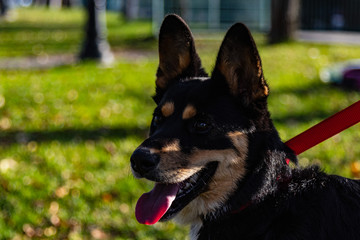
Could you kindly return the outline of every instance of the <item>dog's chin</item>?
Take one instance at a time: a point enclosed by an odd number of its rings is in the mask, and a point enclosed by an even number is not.
[[[172,203],[170,207],[162,217],[159,221],[167,221],[173,218],[192,201],[196,198],[202,193],[207,190],[208,186],[216,172],[218,166],[218,162],[211,162],[206,165],[206,167],[201,170],[185,180],[179,183],[179,189],[176,195],[175,199]]]

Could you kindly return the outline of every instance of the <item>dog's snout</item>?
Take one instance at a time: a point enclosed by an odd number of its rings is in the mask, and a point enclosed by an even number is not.
[[[149,153],[151,152],[147,149],[137,148],[133,153],[130,159],[131,161],[131,165],[134,171],[138,173],[143,176],[147,173],[155,169],[159,162],[159,156],[155,154]]]

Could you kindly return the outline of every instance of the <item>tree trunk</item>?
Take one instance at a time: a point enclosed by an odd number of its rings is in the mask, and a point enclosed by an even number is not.
[[[180,16],[182,16],[186,21],[191,22],[192,20],[191,11],[189,9],[189,1],[187,0],[179,0],[179,4],[178,2],[180,9]]]
[[[125,0],[125,14],[126,20],[134,20],[138,18],[139,6],[139,0]]]
[[[71,0],[62,0],[62,7],[65,8],[63,7],[67,8],[70,8],[71,6]]]
[[[286,41],[291,40],[295,38],[295,33],[299,26],[300,0],[271,0],[271,29],[269,35],[269,43],[277,43]]]
[[[106,21],[105,17],[106,1],[104,0],[89,0],[87,4],[87,9],[88,21],[87,19],[85,38],[83,44],[82,49],[79,56],[81,60],[89,59],[98,60],[104,63],[111,63],[114,59],[113,55],[110,50],[110,47],[107,41],[106,36]]]
[[[8,8],[7,4],[7,0],[0,0],[0,16],[5,16],[7,12]]]

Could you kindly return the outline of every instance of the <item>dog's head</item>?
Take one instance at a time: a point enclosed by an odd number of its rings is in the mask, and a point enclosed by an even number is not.
[[[249,152],[249,134],[274,130],[267,109],[267,98],[269,90],[263,76],[261,61],[254,41],[249,31],[244,25],[239,23],[232,26],[227,33],[220,48],[214,69],[210,78],[205,72],[195,49],[193,37],[186,23],[176,15],[170,15],[165,18],[160,30],[159,41],[159,57],[160,61],[157,73],[155,101],[157,105],[153,115],[149,137],[136,149],[131,157],[131,167],[135,177],[148,179],[155,182],[155,189],[139,198],[136,210],[137,219],[142,223],[152,224],[160,220],[167,220],[177,215],[179,219],[188,222],[215,210],[224,204],[247,173],[249,166],[248,158]]]

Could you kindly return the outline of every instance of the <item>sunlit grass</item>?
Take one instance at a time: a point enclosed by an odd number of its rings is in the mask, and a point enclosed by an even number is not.
[[[150,97],[153,91],[152,77],[156,68],[155,62],[144,62],[137,63],[120,62],[110,69],[100,68],[91,63],[42,71],[1,71],[0,94],[5,102],[0,109],[0,169],[1,173],[0,182],[1,189],[0,198],[1,213],[0,228],[0,238],[8,238],[17,235],[25,235],[29,237],[88,238],[103,234],[121,239],[174,239],[183,239],[186,234],[172,223],[159,225],[154,228],[145,227],[138,224],[134,217],[134,205],[140,194],[148,189],[151,184],[135,180],[131,174],[129,166],[129,156],[136,146],[145,138],[154,104]]]
[[[4,21],[0,21],[0,57],[11,56],[41,56],[53,54],[79,53],[83,39],[86,19],[85,10],[80,8],[58,10],[42,8],[19,8],[10,13],[14,16],[15,21],[11,22]],[[114,49],[127,47],[144,49],[155,46],[155,42],[152,36],[152,32],[151,23],[142,21],[126,22],[120,14],[115,12],[107,12],[108,41]]]
[[[85,127],[90,126],[95,127],[106,126],[110,127],[120,125],[145,128],[147,123],[143,118],[150,115],[149,106],[152,106],[152,100],[146,98],[146,94],[152,91],[152,83],[143,84],[141,77],[141,73],[145,75],[152,71],[154,76],[156,65],[152,63],[141,62],[132,64],[126,63],[117,64],[112,69],[102,68],[97,68],[95,64],[79,65],[57,68],[50,71],[20,71],[14,70],[3,72],[0,91],[5,98],[6,104],[2,107],[3,117],[11,119],[12,129],[23,130],[45,129],[49,130],[63,128]],[[145,114],[139,117],[137,113]]]
[[[129,166],[129,158],[132,152],[146,136],[154,104],[151,98],[154,92],[154,78],[157,66],[156,43],[146,39],[151,30],[150,23],[124,23],[115,12],[108,16],[109,38],[113,48],[123,49],[129,47],[132,39],[140,39],[135,48],[154,52],[148,57],[126,59],[126,54],[111,68],[100,67],[94,63],[78,64],[40,70],[0,70],[0,239],[14,238],[87,239],[101,238],[120,239],[185,239],[189,230],[172,223],[160,223],[150,227],[137,224],[134,215],[135,202],[143,192],[150,190],[152,184],[145,181],[136,180],[132,177]],[[266,46],[263,35],[256,35],[266,77],[270,86],[269,109],[282,138],[286,140],[359,99],[359,92],[345,90],[322,83],[318,76],[320,69],[338,61],[355,58],[360,55],[360,46],[333,46],[292,42],[273,46]],[[76,53],[81,40],[82,22],[82,10],[50,11],[43,9],[19,9],[18,21],[10,23],[1,22],[0,43],[1,57],[37,55],[38,49],[47,54]],[[360,126],[356,126],[300,155],[300,165],[318,163],[328,172],[353,177],[350,167],[360,163],[359,132]],[[206,70],[211,72],[222,36],[221,34],[212,40],[205,40],[206,36],[196,42]],[[30,36],[28,45],[22,43],[23,39],[11,36]],[[57,40],[52,37],[53,32],[60,31],[63,37]],[[41,40],[45,31],[50,31],[47,40]],[[36,44],[44,45],[38,48]]]

